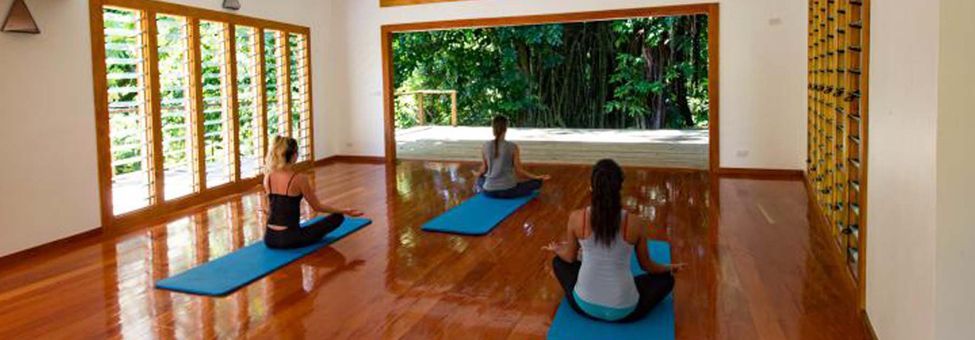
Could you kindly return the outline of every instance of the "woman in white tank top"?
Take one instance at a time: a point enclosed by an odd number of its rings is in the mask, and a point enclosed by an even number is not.
[[[553,269],[572,308],[581,314],[597,320],[613,322],[628,322],[637,320],[643,317],[672,291],[674,283],[672,273],[682,266],[661,265],[650,259],[647,247],[647,222],[622,210],[621,193],[623,178],[622,170],[613,160],[600,160],[594,167],[591,179],[592,191],[592,201],[590,207],[573,212],[570,217],[565,241],[560,244],[553,243],[546,248],[558,254],[553,261]],[[640,266],[648,273],[635,277],[630,272],[630,261],[635,248]]]

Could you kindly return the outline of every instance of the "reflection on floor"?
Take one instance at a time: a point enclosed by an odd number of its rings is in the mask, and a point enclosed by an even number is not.
[[[334,164],[314,170],[317,189],[334,204],[362,208],[375,224],[329,247],[308,256],[223,298],[206,298],[152,289],[153,282],[261,239],[260,194],[254,192],[205,206],[165,223],[117,237],[98,236],[46,251],[25,260],[0,267],[0,338],[255,338],[370,339],[543,338],[563,293],[548,269],[551,255],[539,249],[562,234],[569,212],[586,204],[588,168],[581,166],[538,166],[532,170],[554,175],[537,200],[522,208],[486,237],[462,237],[418,231],[421,224],[471,195],[471,164],[405,161],[395,168],[372,164]],[[675,294],[678,339],[866,339],[865,331],[853,304],[854,288],[830,240],[808,223],[806,194],[801,182],[711,178],[705,172],[626,169],[625,207],[652,220],[654,236],[672,241],[675,261],[688,263],[687,270],[678,276]]]
[[[518,143],[522,149],[522,157],[529,163],[594,164],[598,159],[609,157],[625,165],[631,166],[703,169],[708,168],[709,130],[598,130],[576,129],[533,129],[513,128],[508,130],[507,139]],[[493,139],[492,130],[488,127],[419,126],[405,129],[396,129],[397,155],[400,159],[425,160],[480,160],[479,151],[484,142]]]

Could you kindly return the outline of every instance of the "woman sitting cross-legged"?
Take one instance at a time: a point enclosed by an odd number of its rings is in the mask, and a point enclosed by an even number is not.
[[[647,245],[647,222],[624,211],[621,205],[621,191],[624,178],[621,168],[612,160],[600,160],[594,167],[591,176],[591,206],[574,212],[570,215],[565,242],[549,244],[545,249],[554,251],[553,270],[564,291],[569,304],[578,313],[597,320],[612,322],[630,322],[642,318],[672,291],[674,284],[673,275],[682,265],[660,265],[650,258]],[[648,273],[635,277],[631,274],[630,261],[635,249],[640,266]],[[582,257],[579,262],[580,248]]]
[[[267,193],[267,205],[270,210],[268,216],[264,241],[269,248],[287,249],[304,247],[316,243],[330,232],[338,228],[344,221],[343,213],[354,217],[363,215],[358,210],[333,208],[321,202],[307,176],[298,172],[294,167],[297,157],[298,145],[296,139],[285,137],[276,137],[268,153],[266,161],[267,169],[264,179],[264,186]],[[300,203],[304,198],[315,211],[332,214],[324,219],[306,227],[300,227]]]
[[[520,148],[515,144],[505,140],[508,124],[507,118],[503,116],[496,116],[491,123],[495,139],[486,143],[482,149],[482,163],[480,169],[474,173],[478,177],[477,184],[479,189],[483,190],[485,195],[495,198],[515,198],[527,196],[542,187],[542,182],[549,179],[549,175],[537,175],[525,170],[520,158]],[[518,176],[527,178],[530,180],[518,182]]]

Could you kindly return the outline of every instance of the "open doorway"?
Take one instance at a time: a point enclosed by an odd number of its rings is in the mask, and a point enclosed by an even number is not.
[[[590,164],[601,158],[610,157],[625,165],[674,168],[717,169],[717,80],[717,5],[692,5],[597,12],[393,25],[383,26],[387,159],[479,160],[479,146],[492,137],[489,121],[496,115],[506,115],[513,123],[506,138],[520,144],[525,162]]]

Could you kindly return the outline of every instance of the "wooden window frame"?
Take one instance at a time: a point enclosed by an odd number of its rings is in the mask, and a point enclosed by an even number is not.
[[[268,29],[281,31],[285,37],[290,33],[304,35],[308,66],[305,75],[308,85],[308,115],[313,116],[312,96],[311,33],[308,27],[152,0],[89,0],[90,32],[91,36],[95,114],[98,157],[100,211],[102,228],[133,226],[163,219],[166,215],[226,196],[250,190],[261,183],[263,176],[241,180],[239,155],[237,79],[235,30],[238,25],[255,29],[258,48],[263,48],[263,32]],[[190,32],[190,84],[194,96],[191,104],[196,133],[196,143],[202,142],[201,125],[202,87],[198,86],[200,80],[199,21],[204,20],[226,24],[226,43],[229,53],[224,61],[228,64],[227,96],[230,103],[227,113],[230,157],[229,161],[231,167],[230,182],[208,189],[205,184],[206,176],[201,144],[197,144],[194,161],[197,191],[177,199],[167,200],[162,197],[164,190],[163,173],[160,141],[154,138],[152,148],[156,151],[150,160],[153,182],[150,196],[158,196],[146,207],[118,215],[113,213],[112,162],[106,72],[103,10],[106,6],[142,11],[147,33],[147,64],[150,70],[148,90],[151,127],[149,133],[157,137],[161,135],[160,126],[159,80],[156,35],[156,14],[164,14],[186,17]],[[258,60],[257,71],[260,78],[256,100],[260,103],[259,115],[263,126],[266,122],[264,63],[263,53],[256,53]],[[310,159],[298,164],[300,168],[309,168],[314,162],[314,127],[309,119],[308,132]],[[260,138],[262,154],[266,153],[268,146],[266,130],[262,127]],[[291,102],[284,102],[281,109],[291,111]],[[285,117],[287,124],[291,127],[291,114]]]
[[[395,91],[393,87],[394,63],[392,58],[394,34],[425,31],[550,24],[629,19],[634,18],[694,15],[708,15],[708,42],[709,64],[708,80],[709,98],[709,172],[714,173],[731,170],[721,168],[720,151],[720,5],[716,3],[695,4],[566,13],[465,19],[381,25],[383,81],[385,163],[395,164],[397,157],[395,134]],[[402,2],[419,2],[424,0],[403,0]]]

